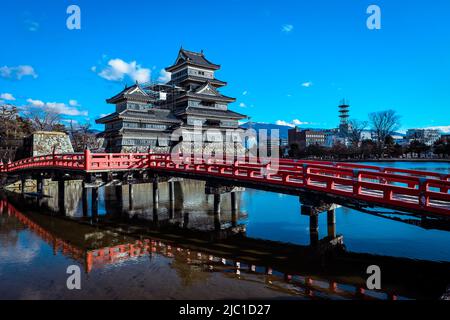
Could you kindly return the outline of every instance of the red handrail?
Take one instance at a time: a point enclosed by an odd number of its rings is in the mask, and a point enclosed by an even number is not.
[[[169,154],[132,153],[92,153],[88,149],[84,153],[62,154],[55,154],[33,157],[6,164],[0,164],[0,173],[11,173],[34,169],[62,169],[89,172],[99,172],[144,169],[154,169],[172,172],[191,172],[199,175],[229,178],[236,180],[294,187],[300,187],[336,195],[344,196],[381,205],[397,206],[401,208],[450,215],[450,175],[424,171],[381,167],[349,163],[340,163],[321,161],[280,159],[277,165],[266,163],[265,159],[255,159],[249,158],[221,160],[207,159],[194,156],[185,156],[173,160]]]

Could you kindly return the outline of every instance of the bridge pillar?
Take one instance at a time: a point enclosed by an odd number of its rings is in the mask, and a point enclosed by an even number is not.
[[[183,228],[186,228],[184,229],[188,228],[189,222],[189,212],[187,211],[185,211],[183,217]]]
[[[214,214],[216,215],[220,215],[221,211],[221,207],[220,209],[221,203],[221,194],[219,193],[215,193],[214,196]]]
[[[154,205],[153,210],[153,224],[154,222],[157,226],[159,221],[158,211],[158,207],[155,207]]]
[[[232,212],[237,212],[238,210],[238,205],[237,196],[236,192],[231,192],[230,197],[231,195],[231,208]]]
[[[328,237],[332,239],[336,238],[336,223],[335,210],[333,209],[327,211],[327,219],[328,233]]]
[[[58,182],[58,205],[59,213],[63,215],[65,214],[65,180],[63,179],[59,179]]]
[[[214,225],[215,231],[220,231],[221,229],[221,224],[222,226],[220,212],[219,214],[215,214],[214,217]]]
[[[314,214],[309,216],[309,220],[310,238],[310,244],[313,246],[317,245],[319,242],[319,233],[318,215]]]
[[[92,217],[97,217],[98,215],[98,187],[95,187],[91,188],[91,199],[92,203],[91,207],[92,213]]]
[[[85,185],[85,183],[83,180],[82,187],[82,209],[83,217],[87,217],[88,215],[88,197],[87,192],[88,190]]]
[[[170,181],[168,182],[169,188],[169,200],[172,207],[175,201],[175,190],[174,181]]]
[[[115,205],[114,212],[119,213],[117,214],[122,215],[123,211],[123,186],[121,183],[120,185],[116,185],[114,188],[115,200]]]
[[[153,181],[152,187],[153,191],[153,204],[154,208],[158,208],[159,206],[159,185],[158,180],[156,177]]]
[[[238,218],[238,205],[237,196],[236,192],[231,192],[231,205],[232,221],[232,225],[234,228],[237,224]]]
[[[169,212],[169,219],[174,219],[175,215],[175,183],[174,181],[170,181],[168,182],[169,188],[169,205],[170,203]]]
[[[221,206],[221,195],[227,193],[231,193],[231,204],[232,212],[236,213],[237,211],[237,205],[236,192],[240,192],[245,190],[245,188],[232,186],[212,185],[207,182],[205,189],[206,194],[213,194],[214,196],[214,214],[216,215],[220,215],[221,211],[220,204]]]
[[[117,185],[114,190],[115,192],[116,201],[121,203],[123,200],[123,186],[121,185]]]
[[[21,182],[20,186],[21,194],[23,195],[25,192],[26,183],[26,179],[23,177],[21,177]]]
[[[43,194],[43,178],[42,176],[38,176],[36,180],[36,184],[37,188],[36,187],[36,192],[41,195]]]
[[[129,184],[128,185],[128,197],[129,209],[130,211],[133,210],[134,204],[133,202],[134,198],[134,191],[133,184],[131,183]]]

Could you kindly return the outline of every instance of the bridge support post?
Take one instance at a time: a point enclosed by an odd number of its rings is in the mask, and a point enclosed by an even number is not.
[[[230,197],[231,195],[231,209],[233,213],[234,211],[234,213],[238,211],[238,207],[237,196],[236,192],[231,192]]]
[[[91,207],[92,213],[92,217],[97,217],[98,215],[98,187],[95,187],[91,188],[91,199],[92,203]]]
[[[159,185],[158,180],[156,177],[153,181],[153,187],[152,185],[153,193],[153,205],[156,210],[159,206]]]
[[[133,202],[134,198],[134,190],[133,185],[131,182],[128,186],[128,199],[129,209],[130,211],[133,210],[134,204]]]
[[[231,195],[231,205],[232,221],[232,225],[234,228],[237,224],[238,216],[238,207],[237,196],[236,192],[231,192],[230,197]]]
[[[88,199],[87,190],[88,190],[85,185],[85,183],[83,180],[82,187],[82,209],[83,217],[87,217],[88,215]]]
[[[318,228],[319,230],[318,219],[318,215],[316,214],[314,214],[309,216],[310,222],[309,220],[310,238],[310,244],[313,246],[317,245],[319,242],[319,235]]]
[[[115,193],[116,201],[121,202],[123,201],[123,187],[122,185],[118,185],[117,187],[116,185],[114,192],[115,190]]]
[[[59,213],[63,215],[65,214],[65,180],[63,179],[59,179],[58,182],[58,205]]]
[[[122,184],[121,184],[117,186],[116,185],[114,189],[116,201],[117,207],[116,209],[119,214],[121,215],[123,211],[123,188]]]
[[[230,186],[212,185],[207,182],[205,189],[206,194],[213,194],[214,196],[214,214],[219,214],[220,216],[221,211],[220,207],[221,203],[221,195],[227,193],[231,193],[231,205],[232,213],[236,213],[238,209],[237,203],[236,192],[244,191],[245,189],[246,188]]]
[[[214,215],[220,215],[221,211],[220,205],[221,207],[221,194],[219,193],[215,193],[214,196]]]
[[[221,222],[220,209],[218,214],[215,213],[214,216],[214,227],[216,231],[220,231],[221,229]]]
[[[21,194],[23,195],[25,194],[26,180],[23,176],[21,179],[21,182],[20,186]]]
[[[183,228],[187,229],[189,224],[189,211],[185,211],[183,214],[183,225],[182,223]]]
[[[169,198],[170,204],[172,207],[175,201],[175,194],[174,181],[170,181],[168,182],[169,186]]]
[[[36,187],[36,192],[41,195],[43,194],[43,178],[42,176],[38,176],[36,180],[36,184],[37,188]]]
[[[169,188],[169,206],[170,204],[169,211],[169,219],[174,219],[175,215],[175,188],[174,181],[170,181],[168,182]]]
[[[333,209],[327,211],[327,219],[328,233],[328,237],[332,239],[336,238],[336,223],[335,210]]]

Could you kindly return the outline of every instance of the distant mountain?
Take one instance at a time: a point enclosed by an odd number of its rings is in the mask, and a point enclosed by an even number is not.
[[[268,132],[268,134],[270,134],[270,130],[278,129],[279,131],[279,137],[282,139],[287,139],[288,137],[288,130],[293,128],[289,126],[288,126],[273,124],[268,123],[252,122],[243,123],[240,127],[244,129],[249,129],[251,128],[258,132],[258,131],[262,129],[266,129]]]

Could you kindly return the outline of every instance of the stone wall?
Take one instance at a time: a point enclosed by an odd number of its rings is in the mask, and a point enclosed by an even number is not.
[[[54,149],[56,153],[73,153],[74,151],[73,147],[67,134],[60,132],[52,132],[38,131],[33,134],[27,138],[28,142],[26,143],[27,147],[26,153],[30,156],[35,156],[52,154]]]

